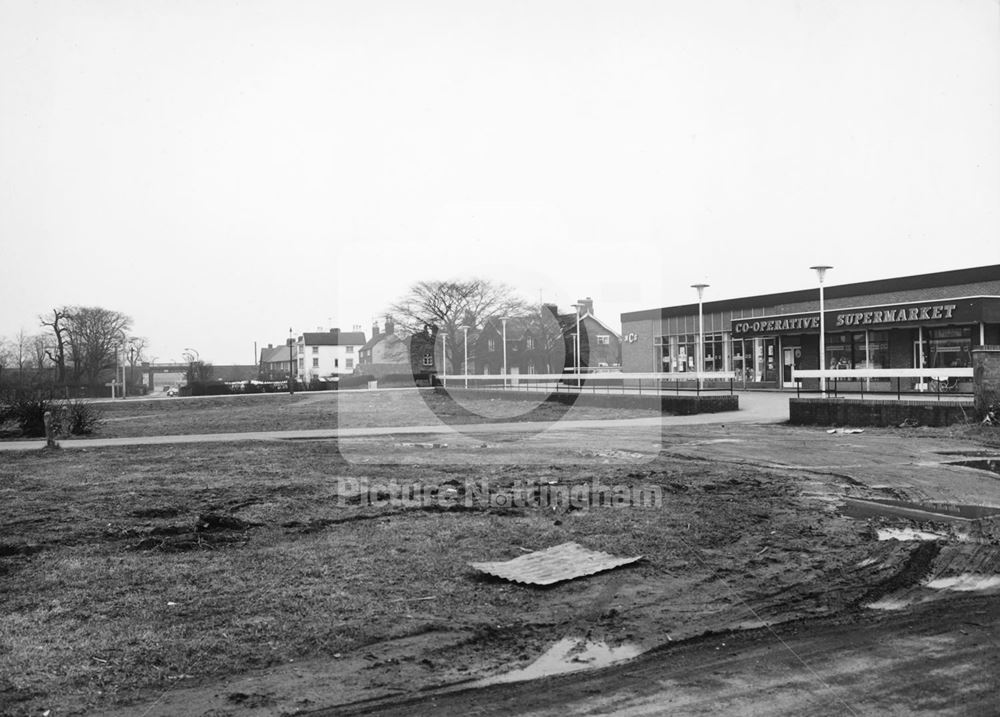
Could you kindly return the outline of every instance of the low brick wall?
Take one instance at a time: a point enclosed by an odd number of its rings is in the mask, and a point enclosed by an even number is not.
[[[614,408],[637,408],[658,410],[662,413],[681,415],[690,415],[702,413],[713,413],[739,410],[738,395],[654,395],[558,392],[554,393],[520,390],[499,390],[481,389],[445,388],[437,387],[436,392],[448,394],[456,398],[498,398],[514,400],[537,400],[544,396],[546,401],[583,406]]]
[[[797,425],[853,426],[898,426],[905,421],[913,421],[922,426],[944,426],[971,421],[975,419],[975,409],[972,404],[952,401],[867,400],[828,398],[789,398],[789,423]]]

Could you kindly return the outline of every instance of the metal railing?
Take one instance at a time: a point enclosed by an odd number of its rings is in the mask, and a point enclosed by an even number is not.
[[[644,395],[693,393],[697,395],[724,392],[732,395],[734,391],[734,376],[730,373],[699,372],[651,373],[596,372],[545,374],[445,374],[437,377],[445,388],[454,387],[478,390],[529,391],[553,393],[564,392],[610,393]]]
[[[827,392],[838,398],[838,394],[857,393],[863,398],[866,392],[870,395],[895,395],[899,401],[903,396],[935,394],[940,402],[942,393],[958,397],[972,397],[973,391],[960,391],[960,379],[973,380],[974,369],[970,367],[953,368],[858,369],[792,370],[792,382],[796,383],[796,394],[822,392],[819,388],[804,391],[801,386],[801,379],[827,379]],[[871,390],[871,380],[888,382],[889,390]],[[916,384],[903,391],[902,386],[905,379],[909,385],[916,378]],[[895,378],[895,391],[891,390]]]

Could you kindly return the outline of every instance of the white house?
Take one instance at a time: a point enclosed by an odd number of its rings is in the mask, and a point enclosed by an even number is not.
[[[352,374],[358,362],[359,351],[366,343],[365,334],[360,331],[342,332],[338,327],[325,332],[307,332],[298,337],[297,344],[298,368],[298,379],[307,383],[314,379],[324,379],[337,376]]]

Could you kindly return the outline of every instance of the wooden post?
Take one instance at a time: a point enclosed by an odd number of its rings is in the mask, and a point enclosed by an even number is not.
[[[58,448],[58,445],[53,434],[52,419],[51,411],[45,411],[43,417],[46,439],[46,446],[49,448]]]

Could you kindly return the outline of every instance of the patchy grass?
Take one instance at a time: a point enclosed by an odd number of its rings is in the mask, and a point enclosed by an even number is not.
[[[782,543],[785,552],[814,541],[817,517],[786,506],[795,491],[788,481],[745,468],[704,465],[552,466],[545,471],[547,480],[655,484],[663,488],[666,501],[659,509],[554,511],[550,508],[436,510],[355,504],[338,496],[338,477],[441,482],[484,478],[506,487],[527,473],[517,466],[359,466],[345,462],[331,443],[200,445],[182,450],[164,446],[5,455],[0,488],[0,571],[5,589],[0,594],[0,713],[110,709],[193,678],[217,677],[305,658],[349,653],[384,639],[458,627],[487,631],[503,625],[546,625],[561,621],[552,607],[589,614],[602,591],[626,574],[646,592],[670,569],[684,569],[685,579],[743,573],[763,545]],[[621,555],[646,555],[641,565],[547,590],[530,589],[482,578],[467,566],[468,561],[504,559],[569,540]],[[660,614],[656,598],[647,596],[630,620]],[[782,567],[767,578],[792,583],[804,577]],[[827,545],[831,552],[857,541],[838,532]],[[709,562],[691,563],[693,547],[710,557]]]
[[[510,421],[553,421],[561,419],[605,419],[643,417],[653,415],[648,409],[613,409],[575,406],[569,409],[555,404],[501,399],[462,399],[460,403],[452,402],[428,389],[372,392],[353,391],[300,394],[269,394],[181,399],[128,400],[101,404],[104,420],[98,437],[123,437],[310,429],[412,425],[439,425],[443,420],[453,424],[465,424],[490,419]]]

